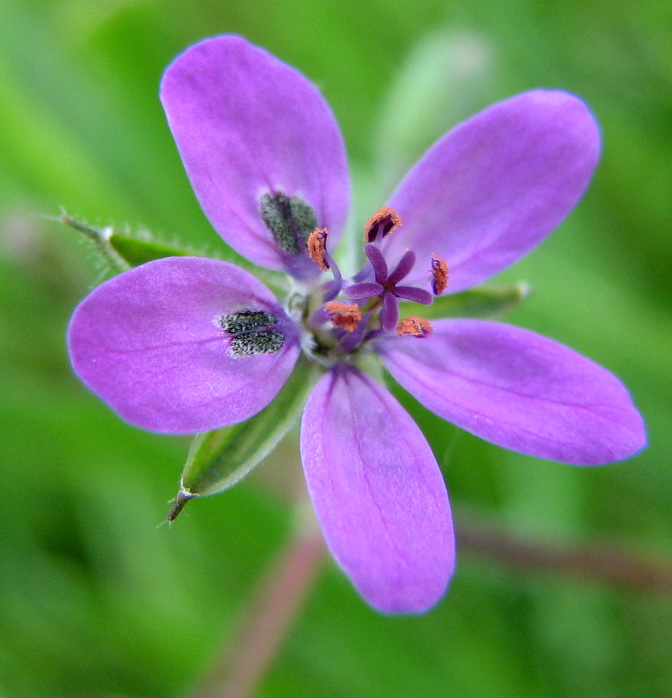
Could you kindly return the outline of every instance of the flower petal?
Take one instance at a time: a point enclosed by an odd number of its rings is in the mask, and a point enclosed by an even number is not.
[[[624,386],[613,374],[565,346],[527,330],[499,323],[475,320],[433,320],[433,333],[424,339],[400,337],[379,346],[383,361],[396,380],[426,407],[445,419],[482,438],[515,451],[578,465],[599,465],[632,456],[646,445],[645,427]]]
[[[537,90],[525,93],[490,107],[448,133],[433,146],[407,175],[388,202],[404,220],[403,227],[383,242],[389,265],[409,248],[415,251],[419,262],[406,282],[411,283],[429,277],[425,270],[434,252],[447,261],[450,272],[449,294],[474,286],[503,270],[539,244],[568,214],[587,187],[599,156],[599,132],[590,111],[578,98],[563,92]]]
[[[166,433],[186,433],[209,430],[244,420],[261,410],[273,399],[292,370],[299,353],[296,329],[267,288],[246,271],[230,263],[200,258],[180,257],[152,261],[111,279],[94,290],[76,309],[69,327],[69,347],[73,367],[83,382],[129,422],[143,428]],[[243,310],[260,310],[274,315],[279,321],[272,329],[285,335],[282,347],[277,351],[237,357],[228,352],[231,339],[216,323],[221,315]]]
[[[175,59],[165,72],[161,86],[161,97],[168,121],[193,187],[204,211],[217,231],[232,248],[259,265],[277,270],[285,270],[301,277],[320,273],[304,252],[297,258],[282,251],[260,215],[260,199],[266,193],[281,192],[290,197],[298,196],[315,210],[318,227],[328,227],[332,246],[337,242],[349,207],[349,183],[344,145],[340,132],[328,105],[316,88],[299,72],[237,36],[222,36],[196,44]]]
[[[305,408],[301,432],[301,454],[310,495],[331,552],[362,595],[372,606],[384,612],[395,613],[422,612],[437,602],[445,590],[454,567],[454,539],[449,501],[439,467],[421,431],[389,392],[356,368],[341,366],[323,376],[316,386]]]

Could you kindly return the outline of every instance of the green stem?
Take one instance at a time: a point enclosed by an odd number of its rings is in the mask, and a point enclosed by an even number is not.
[[[495,560],[509,567],[528,573],[537,571],[559,573],[583,579],[589,578],[631,591],[643,593],[672,593],[672,566],[667,562],[656,562],[635,556],[621,549],[604,545],[569,545],[530,540],[518,535],[503,531],[501,527],[475,517],[462,515],[456,517],[457,523],[456,539],[460,548]]]
[[[224,649],[210,671],[191,694],[191,698],[251,698],[271,665],[309,593],[324,558],[325,546],[316,522],[312,518],[307,525],[298,526],[277,557],[269,566],[265,574],[255,588],[233,634],[228,640]]]

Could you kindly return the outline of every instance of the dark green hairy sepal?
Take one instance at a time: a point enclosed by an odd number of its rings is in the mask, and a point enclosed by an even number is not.
[[[97,251],[114,272],[120,272],[160,258],[190,255],[188,251],[171,244],[149,238],[147,239],[117,230],[113,227],[97,227],[63,212],[58,221],[82,233],[85,237],[93,242]]]
[[[299,418],[308,395],[318,377],[314,365],[300,358],[294,371],[272,403],[256,415],[243,422],[209,432],[199,434],[194,438],[181,479],[181,486],[168,517],[170,521],[175,519],[189,499],[218,493],[230,488],[244,477],[273,450]]]

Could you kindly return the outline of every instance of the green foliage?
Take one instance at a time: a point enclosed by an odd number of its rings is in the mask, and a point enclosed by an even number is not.
[[[356,186],[352,228],[360,238],[363,223],[384,201],[398,174],[455,121],[496,100],[533,87],[560,87],[579,93],[593,109],[603,131],[604,156],[593,185],[571,218],[545,244],[501,278],[507,285],[527,280],[535,292],[511,314],[511,320],[571,345],[622,376],[648,421],[651,447],[633,460],[603,469],[578,469],[507,453],[456,430],[403,396],[443,464],[458,524],[464,511],[486,512],[504,529],[557,543],[605,541],[654,558],[672,558],[672,431],[672,274],[671,150],[672,64],[669,4],[662,1],[591,3],[375,0],[333,3],[303,0],[232,2],[173,0],[86,1],[0,0],[0,425],[0,480],[4,488],[0,552],[0,696],[35,698],[153,698],[185,695],[216,654],[260,575],[290,529],[294,491],[303,486],[296,446],[284,443],[238,487],[189,507],[171,527],[162,525],[189,443],[142,432],[124,424],[80,385],[69,369],[63,336],[73,307],[101,277],[86,246],[43,217],[64,207],[103,227],[146,227],[160,238],[237,260],[211,229],[194,198],[156,97],[161,71],[190,42],[222,32],[238,32],[296,66],[321,86],[344,130]],[[464,546],[449,595],[435,610],[419,618],[386,618],[369,610],[330,562],[257,695],[338,698],[469,696],[473,698],[660,696],[672,695],[670,597],[618,590],[588,579],[506,568]],[[133,264],[159,253],[135,242]],[[464,46],[478,49],[483,61],[465,65]]]
[[[187,252],[178,248],[158,241],[148,240],[144,240],[115,231],[110,236],[110,246],[131,266],[137,266],[156,259],[173,256],[181,256],[187,254]]]
[[[181,480],[181,489],[175,504],[181,504],[181,499],[215,494],[230,488],[244,477],[263,459],[269,455],[300,417],[305,402],[315,382],[315,371],[307,361],[300,360],[290,377],[272,403],[256,415],[246,421],[217,430],[197,435],[193,441]]]
[[[433,304],[423,311],[423,316],[430,319],[448,317],[481,318],[499,318],[514,309],[529,295],[530,289],[525,283],[505,285],[485,285],[455,294],[443,295],[435,298]],[[409,304],[401,304],[400,311],[402,317],[411,313]]]

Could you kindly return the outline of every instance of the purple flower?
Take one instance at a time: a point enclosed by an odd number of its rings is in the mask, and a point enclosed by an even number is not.
[[[436,294],[463,291],[497,274],[535,247],[563,220],[584,192],[599,157],[599,133],[590,112],[578,98],[558,91],[531,91],[492,106],[448,133],[427,152],[365,228],[366,266],[346,283],[330,253],[341,234],[349,208],[349,185],[344,144],[330,109],[315,87],[296,71],[238,37],[224,36],[193,45],[169,66],[162,81],[161,98],[189,178],[206,215],[224,241],[255,264],[293,276],[292,297],[283,304],[252,274],[228,262],[178,256],[150,262],[113,278],[94,290],[77,308],[68,331],[72,364],[82,380],[131,424],[168,434],[213,430],[252,417],[272,401],[300,358],[318,363],[324,370],[305,406],[301,430],[301,453],[309,492],[330,550],[366,601],[383,612],[422,612],[442,596],[454,568],[454,539],[449,502],[440,469],[421,431],[387,389],[360,368],[375,353],[393,377],[428,409],[465,430],[511,450],[579,465],[597,465],[629,457],[646,445],[644,425],[625,388],[613,374],[562,345],[526,330],[490,321],[445,319],[430,324],[420,313]],[[418,303],[418,314],[399,319],[399,301]]]

